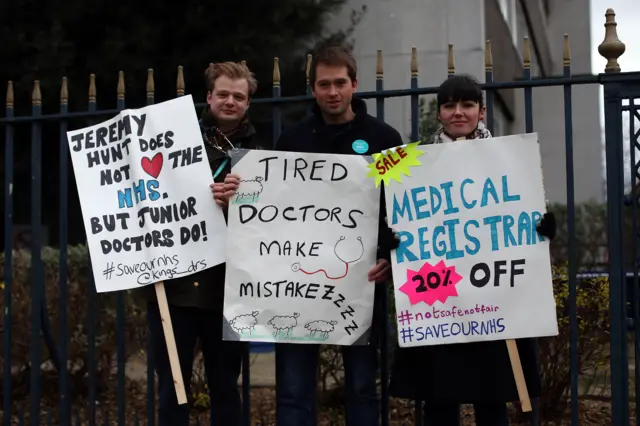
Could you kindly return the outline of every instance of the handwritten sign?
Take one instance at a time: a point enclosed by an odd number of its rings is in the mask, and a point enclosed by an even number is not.
[[[103,292],[130,289],[194,273],[224,262],[226,224],[221,210],[214,201],[208,186],[212,178],[191,95],[139,109],[124,110],[112,119],[93,126],[68,132],[67,135],[92,263],[97,292]]]
[[[367,281],[368,270],[376,263],[380,192],[371,180],[366,178],[367,157],[357,156],[243,150],[233,161],[233,171],[243,179],[229,208],[224,314],[226,325],[223,335],[225,340],[301,343],[322,343],[342,345],[366,344],[371,324],[375,285]]]
[[[402,175],[411,176],[410,167],[420,166],[420,162],[417,158],[424,153],[416,148],[420,142],[416,142],[407,145],[393,148],[381,153],[373,154],[374,162],[368,166],[370,170],[368,177],[375,179],[377,188],[382,181],[387,186],[392,179],[401,183]]]
[[[417,147],[424,153],[420,157],[422,165],[412,169],[412,175],[385,187],[387,213],[390,226],[399,233],[400,243],[392,255],[392,261],[399,344],[404,347],[434,345],[557,335],[558,331],[550,265],[549,242],[537,233],[536,226],[546,209],[542,181],[540,153],[536,134],[530,134],[480,140],[472,140]]]

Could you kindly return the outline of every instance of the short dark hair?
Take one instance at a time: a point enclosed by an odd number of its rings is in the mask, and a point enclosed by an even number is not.
[[[346,47],[340,46],[329,46],[321,49],[314,55],[310,69],[309,76],[311,87],[315,86],[317,67],[320,64],[331,66],[345,66],[347,69],[347,74],[352,81],[355,81],[357,76],[357,64],[355,59],[351,53]]]
[[[477,80],[473,76],[462,74],[450,77],[440,85],[437,95],[437,103],[438,109],[444,104],[451,102],[470,101],[477,102],[480,106],[482,108],[484,104],[482,91]]]

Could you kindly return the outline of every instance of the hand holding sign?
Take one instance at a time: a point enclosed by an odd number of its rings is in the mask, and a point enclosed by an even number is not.
[[[226,226],[223,214],[216,206],[201,183],[211,174],[191,96],[184,97],[136,110],[123,110],[111,119],[92,126],[67,133],[93,268],[94,280],[98,293],[124,290],[154,284],[179,405],[187,403],[163,281],[193,274],[224,262]]]

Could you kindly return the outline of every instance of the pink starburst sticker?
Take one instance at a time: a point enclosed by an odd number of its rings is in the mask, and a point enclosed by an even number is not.
[[[417,272],[407,268],[407,281],[398,289],[409,296],[411,305],[423,302],[431,306],[437,301],[443,303],[451,296],[458,296],[456,285],[463,278],[455,270],[455,265],[447,266],[442,260],[434,266],[426,261]]]

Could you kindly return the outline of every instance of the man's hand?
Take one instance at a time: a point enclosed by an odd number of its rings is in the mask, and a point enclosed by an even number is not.
[[[224,183],[212,183],[210,186],[214,199],[219,206],[224,208],[228,206],[227,200],[224,195]]]
[[[212,183],[210,186],[215,200],[217,204],[224,208],[228,206],[229,199],[235,194],[239,186],[240,180],[240,176],[233,174],[228,174],[225,178],[224,183]]]
[[[554,213],[548,212],[550,213],[545,213],[541,219],[538,223],[536,227],[537,232],[541,235],[550,239],[553,240],[556,234],[556,219]]]
[[[377,264],[372,268],[370,270],[368,274],[368,280],[371,282],[379,282],[386,281],[391,275],[391,266],[389,262],[385,259],[378,259]]]
[[[240,176],[236,174],[229,174],[225,177],[224,184],[224,194],[228,201],[236,192],[240,184]]]

